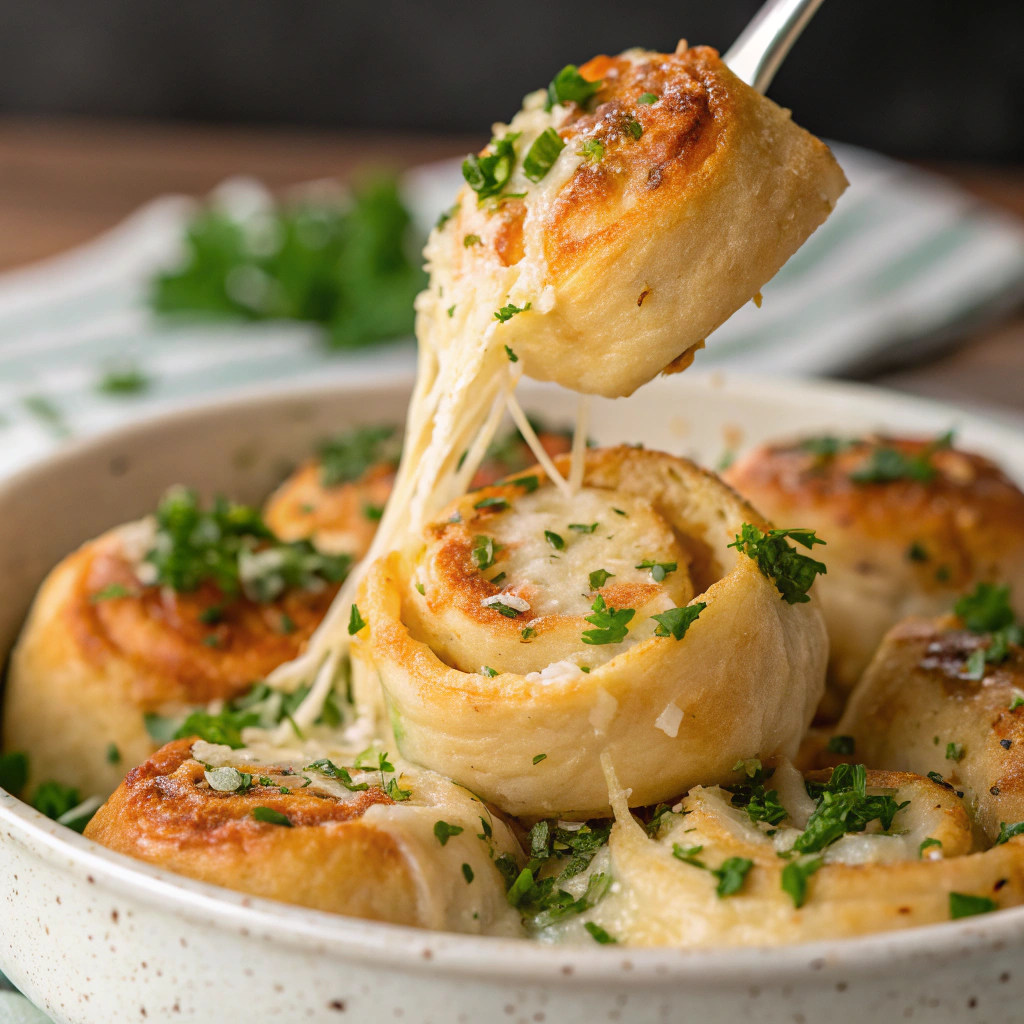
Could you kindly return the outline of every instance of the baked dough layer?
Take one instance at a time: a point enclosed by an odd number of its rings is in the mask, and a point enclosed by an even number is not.
[[[603,83],[586,108],[573,103],[556,107],[552,122],[565,146],[557,164],[537,186],[514,175],[507,190],[526,198],[478,204],[476,195],[465,186],[459,196],[459,211],[430,242],[426,253],[445,294],[421,306],[421,314],[442,323],[454,301],[456,321],[465,315],[459,282],[504,277],[505,300],[527,309],[499,326],[496,336],[515,351],[527,376],[606,397],[627,395],[663,370],[678,370],[711,333],[760,290],[831,211],[848,182],[826,145],[791,122],[790,114],[737,79],[710,47],[687,48],[684,41],[672,55],[634,49],[616,57],[598,56],[579,70],[586,79]],[[524,151],[541,128],[538,94],[509,127],[524,134],[517,144]],[[582,155],[586,143],[602,146],[597,162]],[[658,97],[655,103],[640,103],[646,93]]]
[[[416,591],[409,560],[396,552],[371,566],[357,602],[368,627],[357,634],[354,655],[366,674],[380,677],[396,739],[404,757],[451,777],[510,814],[534,816],[597,816],[608,811],[608,791],[599,758],[608,750],[634,805],[653,804],[700,784],[726,779],[737,759],[779,753],[792,757],[822,692],[827,648],[824,626],[815,601],[789,605],[751,559],[728,548],[745,521],[766,530],[770,525],[714,476],[686,460],[657,452],[622,447],[588,452],[583,486],[642,496],[670,524],[689,558],[696,601],[707,605],[682,638],[650,636],[585,674],[579,669],[532,674],[463,672],[447,664],[410,630],[406,617]],[[496,636],[508,627],[494,614]]]
[[[829,692],[822,709],[824,717],[834,721],[888,629],[908,615],[936,615],[949,610],[958,596],[982,581],[1011,584],[1019,613],[1024,613],[1024,495],[996,464],[977,454],[936,445],[935,439],[875,438],[844,443],[836,454],[821,456],[807,440],[772,444],[755,449],[728,470],[723,477],[769,518],[816,529],[827,542],[828,574],[815,584],[830,637]],[[858,482],[854,477],[868,468],[881,450],[896,452],[902,460],[926,459],[935,474],[927,479],[900,478],[877,482]]]

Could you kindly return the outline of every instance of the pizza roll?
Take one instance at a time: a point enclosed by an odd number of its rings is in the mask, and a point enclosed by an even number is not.
[[[830,212],[848,183],[826,145],[791,122],[790,114],[739,80],[710,48],[680,45],[672,55],[635,49],[562,71],[547,92],[532,93],[508,126],[496,125],[493,143],[466,163],[467,186],[425,250],[433,283],[419,298],[418,336],[439,335],[500,321],[494,333],[532,378],[555,381],[576,391],[613,397],[627,395],[660,372],[684,368],[707,337],[741,306],[752,299]]]
[[[130,773],[85,829],[85,835],[111,849],[177,873],[248,894],[334,913],[438,930],[517,935],[520,923],[508,904],[498,859],[516,865],[520,850],[506,824],[474,796],[431,773],[379,759],[384,769],[345,768],[324,757],[308,765],[306,759],[280,752],[270,760],[248,751],[183,738],[167,745]]]
[[[610,750],[636,805],[656,802],[699,782],[724,778],[737,758],[781,752],[792,757],[821,695],[826,654],[825,629],[808,589],[818,569],[811,568],[800,591],[781,597],[787,581],[766,575],[751,549],[733,550],[739,536],[761,535],[770,526],[714,476],[685,460],[657,452],[622,447],[588,452],[582,490],[568,501],[536,470],[454,501],[410,550],[380,559],[369,571],[353,611],[354,657],[365,672],[379,677],[402,756],[455,779],[511,814],[584,816],[608,810],[608,796],[599,754]],[[819,564],[776,538],[802,570]]]
[[[1024,840],[1015,839],[984,852],[974,852],[971,821],[955,794],[932,781],[907,773],[873,771],[848,764],[804,777],[790,765],[780,765],[769,779],[758,764],[732,793],[718,787],[697,787],[670,809],[664,807],[646,829],[629,812],[621,790],[615,796],[616,819],[607,848],[566,885],[571,897],[591,891],[585,912],[559,920],[541,915],[536,933],[547,941],[592,943],[594,938],[631,945],[688,948],[776,945],[841,938],[935,923],[1024,903]],[[608,888],[592,879],[602,874],[615,882]]]
[[[297,655],[328,609],[348,560],[321,557],[308,545],[284,546],[271,536],[253,510],[225,504],[203,513],[190,492],[174,491],[165,499],[157,516],[119,527],[88,543],[62,561],[44,581],[11,658],[3,718],[4,747],[27,752],[33,781],[51,777],[91,795],[109,795],[128,769],[144,760],[157,746],[147,731],[146,716],[183,717],[190,708],[240,697],[278,665]]]
[[[820,437],[757,448],[729,469],[723,477],[770,519],[816,529],[828,544],[828,574],[817,587],[830,638],[829,693],[822,709],[824,718],[834,720],[887,630],[907,615],[935,615],[950,609],[956,597],[980,581],[1010,583],[1019,600],[1024,593],[1024,494],[995,464],[979,455],[953,449],[948,438],[924,439],[878,437],[849,441]]]
[[[367,552],[394,484],[400,448],[394,431],[389,428],[365,428],[348,433],[323,446],[318,457],[303,464],[278,487],[265,504],[264,514],[267,525],[282,541],[311,540],[321,552],[344,553],[359,561]],[[475,488],[483,487],[533,464],[531,449],[516,431],[496,439],[470,485]],[[539,423],[535,425],[538,438],[549,455],[556,456],[570,451],[571,433],[546,428]]]
[[[980,829],[991,843],[998,838],[1002,824],[1012,825],[1024,821],[1024,656],[1018,630],[1009,644],[997,638],[999,633],[971,632],[960,619],[950,616],[932,620],[911,618],[889,631],[853,694],[836,732],[841,738],[833,747],[851,746],[857,756],[885,768],[937,775],[964,796]]]

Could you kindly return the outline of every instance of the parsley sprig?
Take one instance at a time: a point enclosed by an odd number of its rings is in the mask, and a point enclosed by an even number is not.
[[[749,523],[743,523],[740,533],[728,547],[737,549],[756,561],[762,574],[773,581],[783,600],[790,604],[809,602],[808,592],[816,576],[827,572],[826,566],[821,562],[797,552],[793,546],[787,543],[786,538],[790,538],[808,549],[812,549],[815,544],[824,545],[825,541],[817,537],[815,530],[803,529],[773,529],[765,533]]]
[[[206,583],[213,583],[226,597],[234,598],[243,593],[248,599],[262,603],[273,601],[287,589],[319,590],[328,583],[342,582],[352,562],[348,555],[328,555],[318,552],[309,541],[281,542],[266,525],[257,509],[216,498],[210,510],[202,510],[196,492],[178,486],[170,490],[158,506],[155,516],[157,527],[154,543],[144,560],[155,568],[154,583],[181,592],[193,592]]]
[[[849,479],[856,483],[887,483],[902,480],[907,480],[928,483],[938,474],[931,458],[938,450],[951,448],[955,434],[950,431],[936,438],[916,454],[907,454],[892,445],[881,443],[871,449],[868,459],[862,466],[849,474]]]
[[[961,597],[954,606],[954,613],[964,621],[966,628],[972,632],[988,635],[988,644],[983,648],[976,648],[967,658],[965,678],[983,679],[986,663],[998,664],[1006,660],[1010,652],[1010,645],[1024,645],[1024,629],[1015,623],[1015,614],[1009,600],[1010,590],[1008,586],[1001,587],[986,583],[980,583],[971,594]]]
[[[357,480],[370,468],[382,463],[397,466],[401,452],[401,439],[394,426],[375,426],[355,429],[322,443],[319,448],[321,482],[326,488]]]
[[[585,621],[592,624],[595,628],[583,631],[582,642],[592,645],[601,645],[624,642],[628,631],[628,625],[635,615],[635,609],[616,609],[607,605],[602,595],[598,594],[592,605],[592,614],[586,617]]]

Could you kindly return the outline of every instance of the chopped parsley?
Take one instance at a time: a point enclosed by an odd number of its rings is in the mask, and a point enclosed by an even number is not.
[[[548,86],[545,110],[550,110],[554,105],[574,102],[583,107],[601,87],[603,81],[589,81],[580,74],[577,65],[568,64],[556,74]]]
[[[504,581],[507,575],[503,570],[489,580],[493,585],[497,585]]]
[[[737,857],[730,857],[723,862],[718,869],[712,869],[712,874],[719,880],[715,891],[720,899],[736,893],[741,889],[747,875],[753,866],[753,861],[747,858]]]
[[[369,790],[369,783],[354,783],[350,773],[346,768],[335,765],[330,759],[322,758],[306,766],[305,771],[314,771],[328,778],[335,779],[351,792]]]
[[[445,846],[450,838],[462,834],[464,830],[463,826],[453,825],[442,820],[438,820],[433,827],[433,832],[442,847]]]
[[[799,449],[813,455],[822,460],[832,458],[856,442],[842,439],[832,435],[822,435],[803,439],[798,445]]]
[[[356,604],[353,603],[350,610],[350,618],[348,626],[348,631],[349,635],[355,635],[367,626],[367,622],[362,617]]]
[[[122,756],[120,750],[116,743],[110,742],[107,747],[105,758],[108,764],[116,765],[122,762]]]
[[[192,711],[174,733],[173,738],[178,739],[197,737],[213,744],[225,745],[237,750],[245,745],[240,735],[243,728],[260,725],[260,715],[252,711],[238,711],[226,708],[215,715],[203,710]]]
[[[960,673],[960,677],[968,680],[977,681],[984,678],[986,669],[986,652],[984,648],[977,648],[971,652],[965,661],[964,666]]]
[[[485,606],[497,611],[502,615],[509,618],[514,618],[521,614],[519,610],[499,601],[491,603]]]
[[[214,791],[227,793],[239,792],[243,794],[252,786],[252,775],[241,771],[231,766],[218,767],[204,771],[204,776],[207,783]]]
[[[463,863],[461,867],[462,873],[467,884],[471,884],[475,878],[474,873],[471,867],[468,863]]]
[[[216,498],[208,512],[201,509],[196,492],[177,486],[168,491],[156,510],[157,529],[154,543],[144,560],[154,567],[154,583],[181,592],[194,592],[207,582],[216,586],[226,597],[233,598],[241,594],[258,603],[270,603],[288,588],[317,590],[329,583],[342,583],[352,563],[348,555],[328,555],[318,552],[309,541],[281,542],[265,524],[257,509]]]
[[[592,624],[595,628],[583,631],[582,642],[593,645],[601,645],[624,642],[628,631],[628,625],[635,615],[635,609],[628,608],[619,610],[606,605],[603,597],[599,593],[591,607],[593,614],[586,617],[585,621]]]
[[[774,773],[772,769],[765,770],[758,759],[752,759],[748,761],[739,761],[733,767],[733,771],[743,771],[748,781],[725,788],[732,794],[731,802],[733,806],[745,807],[752,823],[764,821],[773,826],[779,825],[787,816],[787,811],[781,803],[777,789],[767,790],[765,784]]]
[[[751,524],[743,523],[740,533],[728,547],[735,548],[755,560],[762,574],[773,581],[783,600],[790,604],[809,602],[808,592],[816,576],[827,572],[825,564],[797,552],[794,547],[786,542],[787,537],[811,550],[815,544],[826,544],[816,534],[815,530],[801,529],[773,529],[765,533]]]
[[[845,756],[853,756],[855,749],[855,742],[854,737],[847,735],[836,735],[829,738],[825,748],[825,752]]]
[[[140,394],[148,390],[151,384],[151,379],[136,366],[129,362],[119,366],[110,368],[97,383],[97,390],[102,393],[110,395],[129,395]]]
[[[532,303],[527,302],[525,306],[519,307],[511,303],[505,305],[494,313],[494,318],[501,323],[506,323],[514,316],[531,308]]]
[[[783,869],[781,876],[781,889],[791,897],[796,908],[802,907],[806,900],[808,883],[809,878],[822,867],[823,861],[821,857],[814,857],[789,862]]]
[[[284,814],[272,808],[264,806],[258,806],[253,809],[252,816],[255,820],[264,823],[287,827],[293,827],[289,818]]]
[[[645,105],[651,105],[659,101],[659,97],[655,94],[650,92],[646,92],[638,98],[638,103]]]
[[[937,450],[951,447],[954,433],[948,432],[932,441],[917,454],[908,455],[896,448],[883,443],[873,447],[866,463],[849,474],[849,479],[856,483],[887,483],[902,480],[908,480],[925,483],[930,482],[937,474],[931,458]]]
[[[649,560],[645,560],[634,567],[637,569],[650,569],[653,582],[662,582],[668,574],[677,571],[677,562],[664,562],[660,563]]]
[[[954,613],[963,620],[967,629],[973,632],[980,633],[992,632],[1006,627],[1014,623],[1014,613],[1009,601],[1009,587],[1000,587],[980,582],[972,593],[960,598],[954,606]]]
[[[919,542],[915,541],[907,548],[906,556],[909,561],[920,563],[928,562],[929,558],[927,551]]]
[[[964,753],[964,749],[963,744],[953,742],[949,742],[946,746],[945,756],[947,760],[951,760],[957,762],[963,759]]]
[[[577,153],[582,156],[591,164],[596,164],[602,161],[605,154],[605,148],[602,142],[598,139],[595,138],[585,139]]]
[[[1009,707],[1009,711],[1013,711],[1024,705],[1024,695],[1018,694],[1014,695]]]
[[[523,162],[523,172],[528,179],[536,183],[543,179],[553,166],[565,144],[553,127],[547,127],[533,142]]]
[[[498,544],[492,537],[484,535],[476,535],[473,541],[472,558],[478,569],[482,572],[492,567],[495,563],[495,554],[502,549],[502,545]]]
[[[512,349],[506,344],[504,347],[509,361],[513,363],[518,362],[518,357]]]
[[[321,443],[318,448],[321,482],[326,488],[358,480],[371,468],[382,463],[392,466],[397,466],[401,451],[401,439],[394,426],[373,426],[358,428]]]
[[[664,612],[656,614],[650,617],[659,624],[654,631],[656,636],[667,637],[671,636],[677,640],[683,639],[690,626],[707,606],[705,602],[698,602],[689,606],[671,608]]]
[[[565,549],[565,541],[560,535],[549,530],[545,530],[544,535],[547,542],[556,550],[560,551]]]
[[[448,307],[446,311],[448,318],[453,318],[456,308],[457,308],[455,304],[451,305],[453,306]]]
[[[465,249],[475,245],[482,245],[482,240],[480,236],[474,233],[471,233],[464,236],[463,243]]]
[[[1024,821],[1009,825],[1005,822],[1001,822],[998,836],[995,841],[995,845],[1001,845],[1020,835],[1024,835]]]
[[[919,858],[923,858],[924,852],[930,848],[937,848],[941,849],[943,845],[941,840],[932,837],[928,837],[921,842],[919,846]]]
[[[546,753],[542,753],[534,756],[531,762],[535,765],[546,759],[548,755]]]
[[[527,640],[534,638],[537,634],[536,629],[532,627],[526,627],[521,631],[521,635],[522,639]]]
[[[492,678],[498,675],[498,671],[489,666],[484,665],[486,666],[482,666],[480,672],[487,677]]]
[[[634,117],[630,116],[624,123],[624,130],[636,140],[640,139],[643,134],[643,128],[639,121]]]
[[[595,591],[600,589],[604,586],[608,579],[615,575],[602,568],[594,571],[589,574],[589,583],[591,591]]]
[[[157,275],[151,284],[150,302],[157,313],[175,316],[186,314],[248,321],[286,318],[321,324],[331,348],[352,348],[412,333],[414,318],[413,299],[426,283],[426,275],[412,253],[416,249],[411,218],[402,203],[395,178],[379,178],[353,190],[349,198],[332,201],[308,199],[280,204],[260,213],[258,222],[234,215],[215,202],[195,215],[183,232],[185,257],[175,269]]]
[[[697,845],[685,847],[678,843],[674,843],[672,851],[674,857],[682,861],[698,868],[705,869],[705,864],[700,860],[698,856],[703,850],[703,845]]]
[[[953,892],[949,892],[949,913],[952,920],[989,913],[998,909],[997,903],[988,897]]]
[[[896,813],[908,805],[909,800],[898,804],[891,795],[869,796],[866,791],[866,769],[864,765],[841,764],[834,769],[829,782],[823,784],[809,783],[806,788],[811,795],[817,797],[817,805],[807,822],[805,829],[795,841],[792,848],[796,853],[807,854],[821,851],[848,833],[864,831],[869,823],[876,820],[880,822],[882,831],[889,831]]]
[[[482,156],[472,154],[465,159],[462,166],[463,177],[480,200],[496,196],[504,189],[512,174],[517,158],[514,144],[520,133],[509,133],[501,138],[492,138],[489,147],[489,152]]]
[[[493,496],[482,499],[474,504],[473,508],[476,510],[491,509],[498,513],[509,509],[509,503],[506,498],[499,496]]]
[[[384,506],[364,503],[362,510],[364,517],[369,520],[375,522],[379,522],[382,518],[384,511]]]
[[[120,583],[114,582],[104,586],[99,590],[90,595],[90,602],[94,604],[110,600],[136,596],[137,592],[127,587]]]
[[[584,924],[586,930],[597,943],[602,944],[615,944],[619,941],[612,936],[603,928],[592,921],[589,921]]]
[[[599,524],[596,522],[591,524],[569,523],[567,528],[579,534],[593,534],[597,529]]]
[[[459,211],[460,207],[457,202],[450,207],[442,212],[435,223],[435,228],[439,230],[443,228],[447,222],[455,216]]]
[[[15,797],[20,795],[27,783],[29,763],[27,754],[19,751],[14,751],[0,754],[0,787]]]
[[[48,780],[41,783],[36,790],[32,798],[32,806],[50,819],[57,820],[78,806],[81,801],[78,789],[53,780]]]
[[[391,778],[385,787],[385,794],[390,798],[396,802],[403,802],[411,797],[411,790],[401,789],[396,778]]]

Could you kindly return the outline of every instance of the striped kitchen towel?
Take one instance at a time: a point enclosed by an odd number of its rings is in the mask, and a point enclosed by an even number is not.
[[[0,276],[0,475],[37,458],[68,437],[87,435],[139,416],[187,404],[198,399],[281,381],[348,379],[412,369],[414,356],[410,339],[355,351],[329,351],[314,325],[281,322],[171,326],[156,319],[146,307],[147,284],[155,271],[179,259],[184,225],[194,204],[181,196],[156,199],[101,238],[52,260]],[[714,334],[697,358],[698,367],[726,366],[763,374],[840,375],[875,365],[910,361],[1024,296],[1024,224],[986,206],[937,177],[853,147],[837,144],[834,151],[852,183],[831,217],[763,290],[763,307],[745,306]],[[405,197],[424,231],[449,203],[461,179],[458,162],[449,161],[415,169],[404,178]],[[143,394],[102,394],[97,385],[107,371],[127,362],[140,368],[152,383]],[[220,195],[226,205],[251,202],[253,184],[229,182]]]

